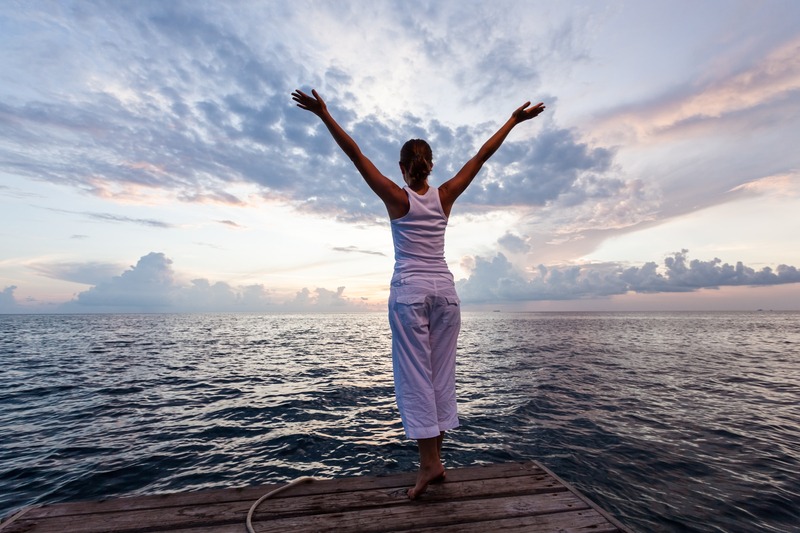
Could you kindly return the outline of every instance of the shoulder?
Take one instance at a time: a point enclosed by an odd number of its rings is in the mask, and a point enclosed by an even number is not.
[[[454,196],[449,188],[447,187],[448,183],[443,183],[437,190],[439,200],[443,213],[445,217],[449,218],[452,207],[455,201],[457,196]]]
[[[410,208],[410,196],[411,196],[406,187],[397,187],[396,193],[392,195],[391,201],[384,201],[388,212],[390,220],[393,220],[401,218],[409,212]]]

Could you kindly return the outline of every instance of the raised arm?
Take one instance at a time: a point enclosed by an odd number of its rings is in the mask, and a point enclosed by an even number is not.
[[[314,89],[311,96],[299,90],[292,92],[292,98],[299,108],[312,112],[321,119],[338,145],[351,161],[369,186],[386,205],[390,218],[396,218],[403,215],[408,209],[408,198],[404,191],[396,184],[380,172],[377,168],[361,151],[357,144],[331,116],[324,101]]]
[[[484,163],[497,151],[513,128],[520,123],[538,116],[546,108],[541,102],[532,107],[530,101],[526,103],[514,111],[509,119],[502,125],[498,131],[487,140],[474,157],[467,162],[455,176],[440,186],[439,191],[441,201],[444,212],[448,217],[456,199],[463,193],[481,169]]]

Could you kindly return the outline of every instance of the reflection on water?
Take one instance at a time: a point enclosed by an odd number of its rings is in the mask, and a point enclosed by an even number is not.
[[[388,325],[383,314],[358,315],[160,315],[0,316],[0,515],[32,503],[275,482],[306,475],[335,476],[389,473],[415,469],[416,449],[404,437],[394,403]],[[449,466],[534,458],[539,459],[634,528],[643,531],[791,531],[800,520],[800,313],[528,314],[465,314],[459,348],[458,379],[461,428],[451,433],[445,449]]]

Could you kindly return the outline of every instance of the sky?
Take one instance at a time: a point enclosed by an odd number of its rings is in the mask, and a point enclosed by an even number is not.
[[[394,254],[387,213],[315,116],[294,106],[291,91],[317,89],[334,115],[383,173],[403,185],[397,162],[401,144],[409,138],[427,138],[434,150],[433,186],[449,180],[521,103],[543,101],[548,109],[537,118],[517,127],[452,209],[444,250],[465,310],[553,311],[800,310],[800,3],[788,0],[740,1],[364,1],[3,1],[0,11],[0,313],[113,312],[281,312],[385,310]]]

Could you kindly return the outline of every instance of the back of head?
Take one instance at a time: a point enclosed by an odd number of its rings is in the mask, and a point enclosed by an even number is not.
[[[406,169],[410,176],[416,181],[424,181],[430,173],[433,165],[431,148],[425,140],[419,139],[413,139],[406,142],[401,149],[400,156],[400,162]]]

